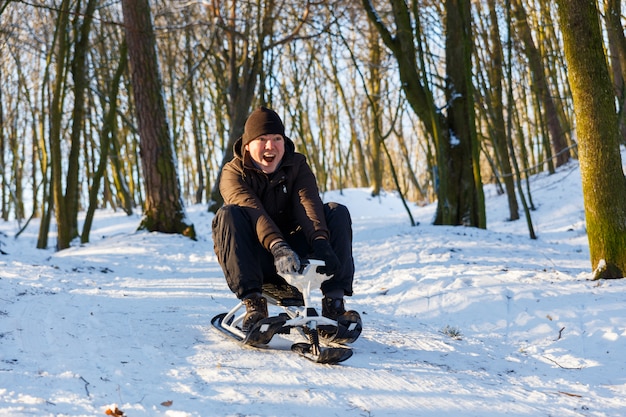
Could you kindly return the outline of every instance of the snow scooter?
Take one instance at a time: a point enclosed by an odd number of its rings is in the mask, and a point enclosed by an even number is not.
[[[321,316],[311,304],[311,291],[319,287],[323,281],[327,280],[328,276],[317,272],[317,267],[325,265],[323,261],[311,259],[303,261],[300,271],[281,275],[286,282],[281,284],[269,283],[263,285],[263,295],[270,305],[282,307],[284,312],[276,316],[271,316],[261,320],[247,333],[242,331],[242,325],[246,312],[245,306],[241,301],[228,312],[217,315],[211,321],[212,325],[226,335],[249,346],[260,347],[266,346],[276,334],[288,334],[293,330],[301,334],[307,341],[292,344],[291,350],[312,361],[319,363],[334,364],[347,360],[353,353],[351,349],[343,345],[354,342],[360,336],[362,324],[359,314],[352,311],[338,321]]]

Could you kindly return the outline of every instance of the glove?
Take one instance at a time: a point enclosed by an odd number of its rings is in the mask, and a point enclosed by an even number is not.
[[[301,265],[299,257],[286,242],[282,241],[273,245],[270,250],[274,258],[274,262],[276,269],[279,274],[291,273],[299,271]]]
[[[327,239],[318,239],[313,241],[313,248],[314,256],[319,259],[325,261],[325,266],[317,266],[317,272],[328,276],[332,276],[339,270],[340,266],[340,262]]]

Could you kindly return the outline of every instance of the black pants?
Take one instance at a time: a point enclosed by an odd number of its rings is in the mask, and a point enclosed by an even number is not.
[[[229,287],[240,299],[253,292],[261,292],[263,282],[285,282],[276,272],[272,255],[260,244],[245,208],[234,205],[226,205],[219,209],[212,222],[214,249],[227,281]],[[341,264],[340,270],[331,278],[321,284],[323,294],[342,289],[346,295],[352,295],[352,287],[354,272],[354,263],[352,253],[352,229],[350,213],[345,206],[335,203],[328,203],[324,205],[325,218],[330,232],[330,243]],[[295,252],[302,258],[310,258],[312,250],[301,230],[283,231],[285,238]]]

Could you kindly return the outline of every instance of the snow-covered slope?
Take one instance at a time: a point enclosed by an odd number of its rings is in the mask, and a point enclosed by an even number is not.
[[[313,364],[286,350],[289,343],[277,341],[278,350],[243,349],[209,326],[211,317],[232,307],[236,301],[227,288],[214,255],[210,233],[211,214],[198,205],[187,210],[201,237],[196,242],[180,236],[134,232],[140,218],[102,210],[97,215],[90,243],[57,253],[34,249],[38,224],[34,221],[16,241],[13,237],[18,227],[15,223],[0,223],[2,249],[9,254],[0,256],[0,416],[99,416],[117,407],[127,416],[501,416],[626,416],[626,371],[622,353],[626,350],[626,284],[623,280],[592,282],[578,166],[574,161],[554,174],[534,177],[530,185],[536,210],[531,213],[538,240],[530,240],[525,220],[507,222],[506,198],[487,187],[488,230],[431,226],[435,207],[411,207],[419,225],[411,228],[404,208],[392,192],[372,199],[367,190],[357,189],[328,193],[323,198],[348,204],[354,221],[355,295],[346,304],[362,313],[365,328],[352,358],[338,366]]]

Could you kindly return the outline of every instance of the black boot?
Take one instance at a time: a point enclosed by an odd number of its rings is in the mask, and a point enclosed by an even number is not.
[[[320,336],[328,341],[334,342],[342,344],[354,342],[359,336],[362,330],[362,323],[361,318],[358,312],[353,310],[346,311],[344,303],[343,297],[336,298],[332,298],[327,295],[322,300],[322,315],[332,320],[337,320],[337,327],[324,325],[319,325],[319,332]]]
[[[359,322],[360,324],[361,319],[359,314],[357,311],[351,310],[346,311],[343,297],[333,298],[326,295],[322,300],[322,315],[330,319],[335,320],[339,322]]]
[[[263,319],[268,317],[267,300],[259,294],[253,294],[242,300],[246,308],[246,314],[243,321],[242,326],[242,331],[247,332],[259,321]]]
[[[322,315],[333,320],[337,320],[338,318],[346,313],[343,297],[333,298],[326,296],[322,298]]]

